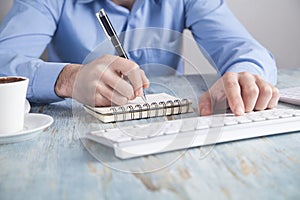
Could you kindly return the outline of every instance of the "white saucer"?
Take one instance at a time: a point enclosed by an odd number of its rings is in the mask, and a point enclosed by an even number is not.
[[[31,113],[29,113],[24,115],[24,126],[23,130],[20,131],[15,133],[5,134],[0,134],[0,144],[11,143],[18,142],[31,139],[40,133],[45,129],[50,126],[53,122],[53,118],[50,116],[43,114]]]

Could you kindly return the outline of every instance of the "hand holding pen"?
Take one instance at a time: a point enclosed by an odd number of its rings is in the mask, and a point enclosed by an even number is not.
[[[96,13],[97,18],[103,29],[103,30],[108,38],[112,43],[116,50],[119,56],[124,58],[127,59],[128,59],[128,57],[122,46],[122,45],[111,23],[109,19],[104,10],[105,9],[101,9],[98,13]],[[137,93],[135,90],[136,96],[140,96],[141,94],[138,93],[140,93],[140,89],[143,89],[143,85],[141,88],[135,88],[133,89],[138,89]],[[142,93],[144,95],[141,96],[146,103],[146,97],[144,91],[142,91]]]
[[[68,98],[73,98],[82,103],[87,105],[100,107],[105,106],[111,106],[112,104],[119,105],[124,105],[130,100],[138,96],[143,96],[143,88],[147,88],[149,86],[149,82],[143,70],[134,62],[127,59],[127,56],[121,45],[119,40],[104,11],[102,11],[96,14],[101,24],[103,23],[104,30],[109,38],[111,40],[117,51],[119,56],[109,55],[103,55],[86,64],[69,64],[65,66],[58,76],[55,86],[55,92],[59,97]]]

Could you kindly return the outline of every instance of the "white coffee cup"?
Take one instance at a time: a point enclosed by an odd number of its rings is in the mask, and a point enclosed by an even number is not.
[[[24,111],[25,105],[26,95],[29,79],[22,77],[0,77],[0,134],[5,134],[14,133],[22,130],[24,125]]]

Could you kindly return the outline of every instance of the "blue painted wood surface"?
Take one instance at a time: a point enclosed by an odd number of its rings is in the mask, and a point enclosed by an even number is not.
[[[144,157],[127,161],[123,161],[113,158],[107,158],[112,155],[108,148],[99,149],[108,156],[100,162],[93,157],[78,138],[78,132],[83,131],[80,127],[80,119],[76,118],[77,114],[71,100],[44,106],[33,106],[31,112],[44,113],[50,115],[55,119],[54,124],[33,140],[19,143],[0,145],[0,199],[87,199],[174,199],[300,199],[300,132],[220,144],[214,146],[195,148],[189,150]],[[300,85],[300,69],[280,70],[278,88]],[[148,92],[155,92],[163,82],[169,88],[175,87],[183,97],[191,92],[183,83],[187,82],[181,78],[175,79],[158,79],[153,80],[157,83]],[[193,84],[197,82],[198,77],[192,76],[188,79],[199,95],[206,86],[199,81],[197,87]],[[138,170],[156,169],[156,166],[165,166],[161,169],[146,173],[135,173],[125,172],[131,169]],[[171,158],[183,152],[182,156],[170,163]],[[212,77],[208,77],[207,81],[211,83]],[[286,107],[288,104],[280,104],[280,107]],[[102,128],[113,125],[101,125]]]

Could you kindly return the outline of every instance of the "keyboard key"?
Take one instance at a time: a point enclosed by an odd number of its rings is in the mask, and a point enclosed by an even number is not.
[[[197,118],[190,118],[186,119],[182,119],[180,130],[182,132],[192,131],[196,129],[195,128],[197,124],[198,121]]]
[[[105,132],[107,131],[104,129],[102,130],[92,131],[91,134],[95,135],[99,135],[100,136]]]
[[[280,118],[286,118],[293,117],[293,111],[291,110],[280,110],[279,113]]]
[[[252,122],[252,119],[247,117],[247,115],[243,116],[237,116],[236,119],[238,122],[239,123],[241,124],[248,123]]]
[[[224,126],[224,121],[226,117],[226,113],[225,115],[223,114],[216,114],[218,115],[213,115],[209,117],[209,124],[211,128],[221,127]]]
[[[133,140],[134,140],[146,139],[152,137],[152,135],[155,135],[157,130],[148,125],[149,126],[141,127],[134,126],[130,127],[122,128],[119,130],[125,135],[129,137]]]
[[[251,113],[246,113],[246,114],[248,118],[249,119],[253,121],[253,122],[257,122],[266,120],[266,117],[262,116],[259,112],[249,112]]]
[[[103,130],[97,131],[97,132],[95,131],[91,132],[91,134],[101,137],[114,142],[119,142],[130,141],[131,139],[131,137],[127,136],[124,134],[123,134],[121,130],[117,128],[113,129],[107,129],[107,130],[103,132]]]
[[[167,122],[156,122],[154,123],[145,124],[139,125],[135,125],[134,127],[135,129],[139,129],[142,133],[141,135],[144,135],[146,137],[153,137],[161,135],[163,135],[165,131],[166,123]]]
[[[293,112],[293,116],[296,116],[294,117],[300,116],[300,110],[296,110]]]
[[[230,117],[226,117],[228,118],[225,118],[224,123],[226,126],[229,126],[238,124],[238,121],[234,118]]]
[[[166,123],[165,134],[174,134],[179,132],[181,127],[182,121],[180,120],[174,120],[172,121],[168,121],[167,125]]]
[[[271,116],[267,116],[267,120],[279,119],[279,116],[275,115],[269,115]]]
[[[195,129],[197,130],[204,129],[208,129],[209,127],[209,121],[203,120],[201,118],[197,118],[197,123]]]
[[[122,136],[114,138],[114,140],[113,141],[118,143],[131,141],[132,139],[133,138],[123,135]]]

